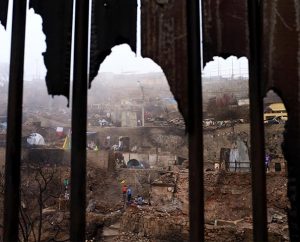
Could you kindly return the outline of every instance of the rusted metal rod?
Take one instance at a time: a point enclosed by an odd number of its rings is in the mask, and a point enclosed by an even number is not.
[[[261,59],[262,59],[261,47],[262,43],[262,19],[261,14],[262,8],[259,0],[248,0],[248,7],[250,51],[249,66],[249,85],[250,105],[251,153],[252,175],[252,187],[253,231],[253,241],[268,241],[267,224],[266,185],[265,162],[265,155],[264,146],[265,142],[264,135],[263,108],[263,102],[262,81],[261,77],[262,65]]]
[[[70,237],[71,241],[75,242],[85,242],[85,225],[86,217],[85,219],[86,199],[86,141],[87,107],[87,97],[88,79],[87,75],[88,61],[88,34],[89,12],[89,0],[76,0],[75,15],[74,59],[73,91],[72,102],[72,120],[71,165],[71,199],[70,210],[71,214]]]
[[[200,21],[199,0],[191,0],[186,2],[187,4],[187,12],[188,50],[188,65],[189,97],[188,95],[189,103],[188,129],[189,141],[189,194],[190,204],[189,208],[190,226],[190,241],[204,241],[204,192],[203,169],[203,140],[202,117],[202,92],[201,77],[200,32]]]
[[[22,117],[23,85],[24,58],[26,15],[26,0],[13,0],[13,7],[12,31],[11,48],[11,53],[9,79],[8,115],[7,120],[6,153],[5,176],[4,214],[4,226],[3,241],[7,242],[18,241],[19,210],[20,202],[20,174],[21,152]]]

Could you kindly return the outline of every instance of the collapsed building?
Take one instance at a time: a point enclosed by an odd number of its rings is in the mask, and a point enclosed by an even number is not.
[[[189,230],[189,173],[187,169],[189,165],[187,156],[182,159],[183,151],[187,152],[187,144],[185,132],[179,129],[160,127],[146,127],[137,129],[125,128],[106,128],[92,127],[93,131],[88,132],[87,152],[88,176],[87,231],[89,238],[98,238],[102,240],[128,241],[132,239],[136,241],[187,241]],[[249,139],[249,124],[235,124],[234,127],[220,127],[212,129],[207,129],[204,137],[205,143],[205,205],[205,237],[206,241],[245,240],[252,240],[251,185],[249,155],[243,158],[247,166],[236,166],[237,159],[232,166],[230,158],[230,150],[243,150],[248,149]],[[272,154],[272,161],[267,178],[268,190],[268,223],[270,227],[269,237],[271,241],[288,241],[287,218],[285,213],[288,203],[285,195],[287,181],[280,146],[282,139],[283,125],[266,125],[267,153]],[[64,179],[70,179],[70,149],[63,149],[63,141],[67,136],[56,136],[57,128],[45,128],[39,123],[26,124],[26,133],[39,132],[45,135],[46,146],[39,147],[35,146],[26,148],[23,152],[23,160],[28,162],[38,160],[46,164],[56,165],[60,171],[62,184]],[[68,213],[70,199],[63,189],[59,198],[44,208],[43,213],[48,218]],[[122,203],[120,181],[124,181],[132,187],[134,197],[141,195],[146,203],[141,206],[128,206],[125,210]],[[134,166],[130,168],[118,167],[118,159],[124,159],[126,166],[130,160],[136,160],[140,164],[145,164],[142,168]],[[90,149],[91,142],[98,146],[99,150]],[[280,172],[275,166],[282,161]],[[46,230],[53,231],[52,227],[44,226]],[[108,135],[111,143],[105,145]],[[65,220],[62,227],[67,228],[68,224]],[[114,143],[119,149],[113,149]],[[145,136],[140,134],[147,132]],[[67,134],[68,129],[64,128]]]
[[[200,35],[200,16],[203,16],[203,32],[204,38],[203,55],[205,64],[214,56],[220,55],[226,57],[232,54],[239,56],[247,56],[250,60],[250,78],[251,130],[252,134],[251,147],[253,186],[253,228],[254,240],[268,241],[266,194],[264,155],[264,144],[262,110],[262,98],[270,88],[280,93],[286,105],[289,117],[284,138],[283,152],[288,164],[288,193],[290,204],[288,211],[290,236],[292,240],[299,240],[299,172],[299,87],[299,59],[297,55],[299,48],[299,3],[293,0],[275,1],[234,1],[230,2],[220,1],[203,1],[202,15],[199,11],[199,1],[142,1],[142,47],[143,55],[152,58],[164,69],[172,90],[186,121],[190,138],[189,176],[190,186],[190,240],[203,241],[205,232],[203,191],[204,193],[203,165],[202,128],[200,124],[202,115]],[[11,57],[9,99],[15,101],[8,104],[7,151],[5,194],[4,241],[17,241],[19,221],[20,195],[20,184],[16,181],[20,181],[21,137],[23,67],[26,18],[26,4],[21,1],[14,1]],[[85,1],[77,1],[75,11],[74,66],[73,124],[72,168],[73,194],[81,194],[71,199],[70,232],[72,241],[85,239],[85,199],[86,119],[87,71],[88,39],[89,4]],[[48,49],[44,55],[46,67],[48,71],[46,78],[49,95],[64,95],[69,99],[70,83],[70,67],[72,35],[72,1],[60,1],[53,5],[46,1],[31,1],[29,6],[42,16]],[[137,7],[134,1],[120,1],[115,3],[117,7],[113,7],[105,1],[96,1],[92,6],[92,15],[90,81],[96,76],[101,63],[115,44],[128,43],[132,49],[136,49],[136,25]],[[8,1],[1,0],[0,23],[6,26]],[[240,239],[240,233],[235,239]],[[101,31],[109,28],[108,32]]]

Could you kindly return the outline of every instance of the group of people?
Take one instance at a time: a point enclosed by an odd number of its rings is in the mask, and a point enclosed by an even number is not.
[[[143,197],[139,195],[133,200],[135,201],[132,201],[132,189],[129,185],[123,184],[122,188],[123,200],[124,203],[131,204],[133,203],[137,205],[143,205],[145,203]]]

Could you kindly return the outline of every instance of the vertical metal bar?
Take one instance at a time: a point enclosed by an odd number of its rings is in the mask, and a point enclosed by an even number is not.
[[[78,242],[85,241],[85,228],[86,188],[86,135],[87,113],[87,95],[88,79],[87,75],[88,61],[88,34],[89,12],[89,0],[76,0],[75,11],[74,61],[73,91],[72,104],[72,116],[71,169],[71,201],[70,208],[71,216],[70,235],[71,241]]]
[[[204,241],[204,192],[203,169],[203,141],[202,118],[202,96],[201,73],[200,24],[200,19],[199,0],[191,0],[187,2],[187,22],[188,44],[188,51],[189,97],[189,121],[188,125],[189,139],[189,187],[190,209],[189,213],[190,219],[190,241]]]
[[[250,39],[249,79],[250,105],[251,141],[251,152],[252,174],[252,193],[253,215],[253,241],[268,241],[267,226],[267,217],[266,194],[266,185],[265,162],[264,164],[265,156],[264,145],[265,141],[264,137],[263,108],[263,100],[261,72],[262,65],[261,61],[262,57],[261,49],[262,41],[262,35],[261,0],[248,0],[248,11]]]
[[[21,148],[22,120],[23,81],[24,61],[25,32],[26,18],[26,0],[13,0],[13,7],[12,33],[11,46],[10,70],[9,83],[8,114],[7,136],[5,175],[5,187],[4,210],[4,230],[3,239],[5,242],[18,241],[19,208],[20,202],[20,170]]]

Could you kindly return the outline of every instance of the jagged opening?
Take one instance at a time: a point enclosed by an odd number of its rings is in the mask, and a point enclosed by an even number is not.
[[[188,182],[186,168],[178,178],[174,169],[187,167],[188,150],[184,122],[162,70],[149,59],[138,57],[127,46],[123,47],[126,52],[119,52],[110,67],[106,65],[113,56],[115,47],[100,68],[100,74],[92,84],[93,88],[90,91],[87,142],[88,157],[87,192],[88,201],[87,212],[87,220],[91,222],[95,228],[88,228],[88,237],[95,237],[95,232],[102,229],[101,219],[104,214],[111,214],[110,207],[114,212],[110,218],[112,223],[121,216],[119,210],[123,208],[123,204],[118,203],[120,192],[120,182],[125,180],[132,185],[133,199],[138,195],[143,196],[145,203],[149,201],[158,208],[167,209],[171,212],[181,209],[185,214],[185,223],[187,227],[188,194],[187,190]],[[28,10],[27,17],[27,24],[24,75],[23,129],[22,148],[23,152],[22,163],[21,199],[20,218],[20,240],[24,241],[28,238],[41,235],[42,239],[54,237],[58,240],[66,240],[68,232],[68,212],[70,187],[70,157],[69,153],[70,145],[70,109],[66,109],[66,100],[62,97],[49,98],[45,84],[46,71],[41,53],[46,51],[45,36],[42,32],[42,21],[40,16],[34,14],[34,10]],[[141,175],[134,168],[127,173],[121,171],[119,176],[115,178],[113,172],[116,168],[120,169],[127,156],[140,162]],[[116,111],[124,112],[118,120],[118,114],[112,115],[107,106],[117,106],[119,103],[122,107]],[[173,182],[178,179],[182,182],[178,186],[180,190],[184,187],[185,192],[180,195],[174,191],[177,185]],[[163,214],[165,212],[149,209],[149,213]],[[104,139],[97,134],[98,127],[104,134]],[[128,140],[129,132],[133,132],[134,138]],[[112,135],[108,130],[115,128],[116,133]],[[41,195],[44,201],[39,201],[35,198]],[[167,224],[172,229],[172,224],[170,220]],[[112,185],[112,191],[105,186]],[[155,186],[151,187],[153,181],[157,182]],[[161,191],[160,185],[161,181],[164,185]],[[37,229],[42,222],[42,230]],[[93,220],[93,215],[97,216],[97,220]],[[105,166],[110,173],[103,170]],[[176,234],[183,232],[175,230]],[[122,134],[123,126],[126,130]],[[104,193],[98,193],[104,189]],[[33,225],[30,221],[36,221]],[[152,192],[153,196],[148,195]]]
[[[207,220],[212,222],[216,225],[226,225],[235,224],[236,231],[243,230],[244,224],[252,225],[251,169],[249,160],[250,150],[250,131],[248,87],[248,66],[247,59],[231,57],[225,60],[216,56],[213,62],[209,62],[204,69],[203,73],[204,133],[204,154],[206,185],[205,215]],[[266,155],[267,187],[269,236],[279,236],[284,239],[288,239],[288,230],[282,230],[282,223],[287,225],[286,211],[289,205],[286,194],[287,183],[286,170],[286,163],[283,157],[281,146],[283,139],[284,124],[287,119],[287,114],[281,99],[271,90],[265,98],[264,112]],[[246,157],[248,165],[241,169],[232,159],[236,151],[237,158]],[[246,151],[242,156],[240,150]]]
[[[244,140],[246,134],[247,139],[247,145],[248,147],[250,142],[249,131],[249,106],[248,83],[248,62],[245,57],[238,59],[232,56],[225,60],[219,57],[214,57],[214,61],[208,62],[203,71],[202,81],[203,97],[203,125],[205,132],[204,140],[206,157],[205,155],[205,161],[208,167],[206,168],[214,169],[214,163],[219,163],[220,153],[221,148],[234,148],[237,136],[242,135],[241,139]],[[231,172],[228,166],[232,166],[234,165],[216,164],[217,168],[220,165],[225,167],[221,168]],[[225,140],[221,140],[223,136]]]
[[[105,225],[103,232],[104,237],[117,227],[127,234],[134,231],[134,226],[138,226],[140,234],[145,234],[144,228],[150,221],[145,214],[156,215],[157,219],[161,213],[159,209],[168,209],[171,215],[175,210],[187,213],[188,205],[188,181],[182,182],[182,176],[186,176],[186,162],[188,155],[188,146],[184,122],[170,89],[166,78],[160,67],[148,58],[137,57],[126,44],[113,47],[111,53],[100,66],[98,75],[93,82],[89,94],[88,130],[92,130],[97,133],[94,140],[87,141],[91,148],[88,151],[88,169],[96,169],[100,172],[106,174],[104,180],[97,179],[97,176],[90,171],[91,177],[88,182],[92,187],[93,192],[88,194],[90,205],[94,200],[98,206],[106,205],[108,209],[117,210],[122,209],[122,219],[114,224]],[[132,200],[126,204],[127,208],[124,212],[121,193],[124,183],[132,188]],[[141,214],[146,220],[140,220],[140,224],[124,225],[128,216],[139,217]],[[180,197],[178,192],[174,187],[186,186],[184,197]],[[133,209],[138,205],[138,195],[142,197],[143,203],[138,211]],[[165,178],[166,173],[173,182],[169,184]],[[89,215],[98,213],[94,209]],[[146,232],[151,235],[154,228]],[[171,219],[165,222],[171,225]],[[161,236],[168,236],[161,231]],[[180,235],[178,230],[174,236]],[[186,214],[183,219],[188,220]],[[178,178],[179,183],[175,183]],[[109,199],[110,204],[106,203]],[[157,182],[162,179],[161,183]]]
[[[282,229],[284,223],[287,227],[288,220],[287,215],[288,208],[290,207],[287,195],[287,185],[288,181],[287,172],[287,164],[282,149],[282,144],[284,140],[283,134],[285,130],[285,124],[288,119],[288,114],[282,99],[277,95],[276,91],[269,90],[264,100],[264,113],[265,145],[265,162],[267,182],[267,192],[268,224],[269,228],[275,230],[281,234],[285,240],[289,240],[289,234],[288,229]]]
[[[203,71],[202,83],[203,93],[203,112],[204,119],[212,119],[216,121],[232,120],[237,119],[243,119],[248,121],[249,113],[248,81],[248,62],[246,58],[237,59],[236,57],[230,57],[225,60],[219,57],[214,57],[214,61],[208,62]],[[242,108],[243,105],[246,108]]]
[[[143,78],[144,73],[140,73],[136,81],[131,70],[125,70],[121,67],[120,71],[111,75],[107,70],[102,72],[98,82],[102,82],[97,90],[97,84],[93,84],[94,95],[101,94],[101,103],[93,96],[91,103],[91,117],[89,113],[89,125],[87,149],[89,163],[88,172],[88,219],[94,224],[88,237],[95,238],[99,230],[105,229],[101,216],[108,213],[107,208],[115,201],[114,214],[108,219],[114,226],[107,224],[111,228],[118,228],[115,222],[120,218],[120,210],[125,206],[132,204],[122,201],[118,204],[113,196],[118,195],[122,184],[130,182],[131,188],[138,193],[136,205],[140,205],[139,198],[147,198],[157,210],[149,209],[150,217],[146,227],[150,226],[154,219],[167,212],[169,217],[175,210],[178,215],[178,210],[187,217],[187,181],[188,175],[186,171],[187,164],[185,156],[187,147],[185,137],[182,133],[184,125],[173,96],[159,95],[165,88],[170,95],[169,86],[164,84],[155,89],[156,81]],[[27,33],[27,42],[32,45],[26,50],[25,65],[25,77],[32,81],[25,83],[24,102],[24,146],[21,193],[22,192],[21,222],[20,226],[23,240],[35,235],[26,234],[26,231],[36,231],[38,238],[41,231],[33,227],[29,220],[37,220],[37,224],[42,222],[44,215],[51,225],[67,227],[65,216],[69,200],[69,169],[67,165],[63,169],[57,170],[57,166],[68,164],[70,158],[63,153],[70,148],[70,133],[64,125],[69,126],[69,113],[61,107],[62,99],[49,101],[42,97],[46,92],[44,87],[39,87],[39,80],[44,79],[39,72],[43,67],[38,60],[34,60],[35,52],[40,50],[31,37],[36,35]],[[211,159],[205,160],[205,172],[214,178],[209,181],[216,185],[211,189],[208,185],[209,197],[212,201],[207,207],[214,212],[220,207],[219,214],[213,214],[214,229],[219,225],[239,225],[241,221],[222,221],[219,215],[228,216],[224,212],[224,204],[219,204],[217,194],[225,194],[224,203],[230,200],[226,195],[238,195],[244,199],[242,206],[248,206],[250,190],[233,182],[242,180],[248,188],[250,166],[248,150],[249,131],[243,126],[248,120],[248,115],[241,111],[241,106],[248,106],[247,98],[240,99],[235,92],[228,90],[230,81],[239,88],[243,88],[237,80],[242,81],[241,68],[236,75],[234,71],[234,62],[231,57],[231,73],[218,68],[217,79],[211,71],[205,85],[212,85],[225,81],[225,88],[217,87],[218,94],[204,91],[204,99],[208,99],[203,123],[207,137],[211,138],[213,144],[217,136],[218,149],[221,142],[221,150],[215,152]],[[173,54],[169,47],[174,47],[179,39],[183,39],[186,34],[170,37],[168,31],[177,25],[176,20],[168,22],[162,18],[161,28],[170,42],[162,40],[163,52],[159,59],[167,58]],[[175,220],[169,223],[164,218],[155,222],[157,229],[161,221],[170,234],[166,233],[167,238],[177,239],[173,234],[187,232],[187,220],[175,225],[177,217],[171,217]],[[284,124],[286,116],[273,112],[270,105],[265,109],[264,118],[266,126],[279,125]],[[179,101],[181,101],[177,92],[176,78],[181,75],[166,68],[169,76],[177,77],[170,79],[172,88]],[[129,170],[125,160],[140,162],[134,167],[147,172],[145,176],[138,173],[137,169]],[[132,209],[126,211],[125,221],[129,221],[138,213]],[[266,171],[271,172],[271,161],[270,148],[266,157]],[[142,141],[135,136],[132,140],[128,133],[133,132],[139,135],[137,130],[142,130]],[[282,221],[279,214],[272,216],[269,228],[274,230],[273,220]],[[108,87],[103,84],[103,78],[109,78],[108,82],[115,93],[111,94]],[[281,162],[275,162],[274,167],[275,172],[282,172]],[[102,207],[93,199],[97,193],[105,206]],[[104,191],[99,188],[98,177],[109,182],[103,183]],[[157,1],[161,11],[169,1]],[[132,228],[125,222],[127,231],[136,229],[136,224],[132,223]],[[170,150],[179,153],[182,157],[166,154]],[[241,214],[235,214],[230,211],[228,215],[238,219]],[[43,198],[36,203],[31,203],[37,195]],[[225,147],[221,136],[227,136],[226,141],[229,147]],[[135,81],[135,88],[127,82],[129,78]],[[170,135],[165,129],[179,129]],[[142,237],[150,231],[145,230],[139,231]],[[110,184],[117,192],[107,191]],[[130,63],[126,58],[121,61],[126,63],[126,69]],[[248,210],[243,207],[244,217],[248,215]],[[5,87],[5,80],[0,81],[0,87]],[[104,135],[98,135],[98,128],[102,130]],[[246,223],[252,222],[250,218],[242,221]],[[155,180],[152,173],[156,168],[159,174],[154,173]],[[58,214],[56,206],[57,200],[52,198],[58,198]],[[33,218],[27,219],[28,211]],[[232,154],[237,158],[231,162]],[[164,66],[171,66],[175,63],[168,63]],[[36,208],[39,208],[39,213],[36,217]],[[44,132],[45,139],[38,131]],[[113,172],[120,171],[119,177]],[[113,128],[116,134],[110,135]],[[232,205],[240,210],[241,202],[239,206]],[[104,1],[104,8],[109,5]],[[150,232],[157,231],[151,227]],[[152,150],[155,154],[150,158]],[[103,194],[110,196],[108,200]],[[110,51],[111,46],[104,51]],[[117,111],[112,113],[112,107]],[[58,146],[58,140],[63,142]],[[122,133],[123,127],[127,131]],[[116,67],[114,62],[113,73]],[[39,19],[34,23],[40,23]],[[51,188],[47,187],[51,182]],[[66,239],[62,236],[58,239]],[[5,128],[2,121],[1,126]]]
[[[69,192],[69,188],[65,181],[69,177],[70,169],[70,154],[66,147],[66,143],[70,139],[71,117],[71,111],[67,106],[67,99],[62,96],[50,96],[45,82],[47,70],[44,63],[44,54],[48,47],[45,41],[46,37],[42,28],[43,21],[40,15],[36,14],[33,9],[28,9],[27,14],[25,52],[23,104],[22,145],[21,191],[20,226],[20,241],[26,241],[27,237],[32,238],[35,236],[38,240],[40,234],[41,239],[50,238],[61,240],[67,239],[69,231],[69,219],[67,215],[68,211]],[[42,200],[36,198],[41,196]],[[38,228],[41,223],[41,230]],[[35,224],[30,222],[35,220]]]
[[[249,117],[250,105],[249,101],[248,61],[245,57],[239,58],[232,56],[226,59],[219,57],[214,57],[213,61],[207,63],[204,69],[202,78],[203,100],[204,155],[205,198],[205,216],[207,223],[206,232],[206,240],[230,240],[229,232],[225,229],[222,233],[222,239],[213,237],[223,227],[230,227],[234,226],[236,235],[243,230],[245,225],[252,227],[252,209],[251,174],[250,151],[250,124]]]

